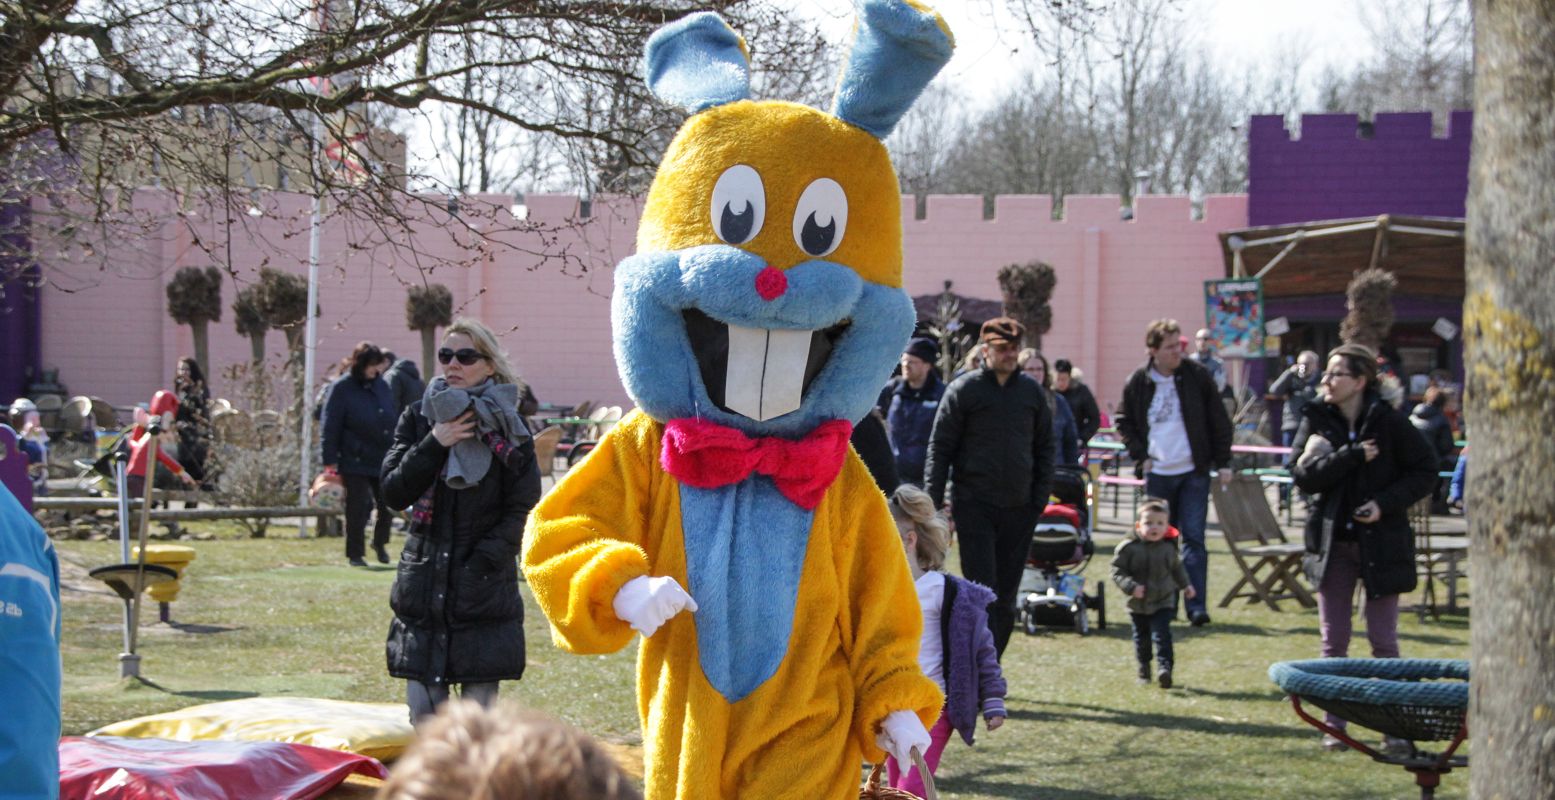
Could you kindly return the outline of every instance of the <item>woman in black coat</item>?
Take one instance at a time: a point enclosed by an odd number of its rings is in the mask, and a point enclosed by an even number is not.
[[[208,480],[206,465],[211,437],[211,418],[209,410],[210,393],[199,363],[191,357],[182,357],[178,362],[174,386],[179,402],[175,425],[178,442],[178,460],[192,479],[202,484]]]
[[[364,533],[368,515],[377,509],[372,545],[379,563],[390,563],[386,547],[390,537],[392,514],[383,501],[379,478],[381,465],[393,439],[397,411],[391,392],[381,375],[388,364],[381,350],[370,342],[361,342],[349,357],[349,371],[328,386],[322,418],[321,459],[324,469],[340,474],[345,492],[346,556],[352,566],[365,567]]]
[[[1362,345],[1348,344],[1332,350],[1321,381],[1320,402],[1308,403],[1293,446],[1297,457],[1292,472],[1297,487],[1318,497],[1305,528],[1305,570],[1318,591],[1323,657],[1346,657],[1349,647],[1353,598],[1357,579],[1364,584],[1366,628],[1374,658],[1399,657],[1397,630],[1399,596],[1416,588],[1415,552],[1407,515],[1410,506],[1430,493],[1436,477],[1435,453],[1406,417],[1378,397],[1375,353]],[[1343,747],[1337,739],[1324,736],[1325,747]],[[1342,728],[1345,721],[1330,715],[1329,724]]]
[[[407,699],[413,722],[431,713],[448,698],[452,684],[460,684],[461,695],[487,705],[496,698],[500,680],[519,680],[525,667],[523,616],[516,562],[528,513],[540,497],[540,481],[532,441],[517,412],[517,381],[492,332],[478,322],[456,319],[437,354],[445,373],[430,383],[422,400],[408,406],[401,415],[392,446],[381,467],[385,500],[395,508],[411,507],[411,522],[389,601],[395,614],[385,647],[390,675],[407,680]]]

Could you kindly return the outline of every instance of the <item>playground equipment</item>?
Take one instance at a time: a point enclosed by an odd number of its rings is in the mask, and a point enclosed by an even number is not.
[[[177,580],[179,573],[170,567],[147,563],[147,541],[152,503],[153,481],[146,481],[139,528],[137,554],[132,564],[129,540],[129,501],[126,474],[128,456],[122,454],[113,461],[117,490],[121,563],[97,568],[89,572],[90,576],[106,583],[125,602],[124,623],[124,650],[119,657],[121,678],[140,676],[140,657],[137,651],[140,603],[142,594],[145,590],[158,584]],[[155,462],[160,421],[152,420],[148,425],[149,464]]]
[[[1437,659],[1347,659],[1330,658],[1276,663],[1269,668],[1270,679],[1287,692],[1297,715],[1309,724],[1379,762],[1403,767],[1415,776],[1422,800],[1432,799],[1443,774],[1468,766],[1468,756],[1454,754],[1467,736],[1469,669],[1467,660]],[[1355,739],[1344,730],[1322,721],[1302,708],[1303,700],[1343,719],[1411,743],[1409,754],[1383,753]],[[1447,749],[1438,755],[1420,750],[1416,742],[1449,741]]]

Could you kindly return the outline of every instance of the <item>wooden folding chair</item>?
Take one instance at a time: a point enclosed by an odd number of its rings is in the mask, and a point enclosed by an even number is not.
[[[1410,525],[1415,535],[1417,564],[1421,580],[1421,597],[1415,608],[1418,618],[1423,622],[1428,615],[1434,619],[1438,618],[1441,610],[1437,604],[1436,584],[1439,580],[1446,587],[1447,603],[1446,610],[1450,613],[1458,613],[1458,579],[1463,575],[1461,562],[1467,557],[1468,543],[1467,537],[1434,535],[1431,529],[1431,496],[1426,496],[1411,506],[1408,513]]]
[[[558,426],[550,426],[533,435],[533,443],[538,471],[543,483],[546,478],[553,478],[553,474],[557,447],[562,435],[562,428]]]
[[[1218,480],[1212,482],[1212,496],[1226,542],[1242,574],[1220,602],[1218,607],[1225,608],[1235,599],[1246,598],[1250,604],[1262,600],[1271,610],[1280,611],[1278,600],[1294,600],[1306,609],[1317,605],[1311,594],[1301,583],[1301,563],[1306,547],[1300,542],[1288,542],[1264,494],[1262,483],[1254,477],[1238,476],[1223,489]]]

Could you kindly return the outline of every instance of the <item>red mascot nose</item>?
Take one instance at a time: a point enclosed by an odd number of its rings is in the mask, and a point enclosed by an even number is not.
[[[767,266],[756,276],[755,283],[756,292],[765,300],[771,301],[782,295],[786,291],[788,283],[785,273],[771,266]]]

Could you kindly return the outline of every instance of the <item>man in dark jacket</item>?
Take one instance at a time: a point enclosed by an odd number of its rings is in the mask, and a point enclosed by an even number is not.
[[[901,359],[902,374],[890,382],[882,393],[877,408],[886,421],[896,459],[896,471],[900,480],[921,487],[924,483],[924,468],[931,431],[939,404],[946,388],[937,371],[938,345],[926,337],[911,340]]]
[[[1018,370],[1019,343],[1024,328],[1011,318],[990,319],[982,328],[981,341],[987,354],[987,365],[957,378],[946,390],[936,412],[926,463],[927,489],[937,507],[945,507],[947,482],[954,480],[954,502],[948,504],[958,532],[963,575],[994,589],[998,599],[989,608],[989,625],[999,655],[1006,649],[1014,624],[1014,604],[1035,524],[1047,502],[1053,478],[1055,450],[1051,413],[1043,387]]]
[[[396,415],[400,414],[410,404],[421,399],[425,391],[425,385],[414,360],[397,358],[393,352],[385,352],[386,358],[391,362],[383,377],[389,387],[395,403]]]
[[[1213,377],[1200,363],[1183,357],[1179,325],[1175,320],[1161,319],[1151,323],[1145,336],[1150,360],[1132,374],[1126,383],[1115,426],[1135,464],[1136,474],[1146,479],[1146,494],[1169,502],[1171,525],[1179,530],[1184,546],[1183,561],[1196,593],[1187,603],[1188,618],[1195,627],[1211,621],[1207,612],[1207,556],[1205,538],[1211,467],[1218,469],[1223,486],[1233,477],[1230,467],[1231,425]]]
[[[1315,351],[1307,350],[1299,354],[1295,363],[1278,377],[1269,387],[1265,400],[1282,402],[1281,445],[1291,447],[1302,419],[1305,406],[1317,399],[1321,370],[1320,357]],[[1280,484],[1281,501],[1288,504],[1291,488],[1290,484]],[[1293,452],[1286,462],[1287,470],[1293,465],[1297,454]],[[1309,496],[1301,492],[1303,501],[1310,504]]]
[[[1101,415],[1093,393],[1081,382],[1073,378],[1073,365],[1068,359],[1059,359],[1055,362],[1053,380],[1056,391],[1063,396],[1073,414],[1079,437],[1079,446],[1083,449],[1091,438],[1095,436],[1100,427]]]

